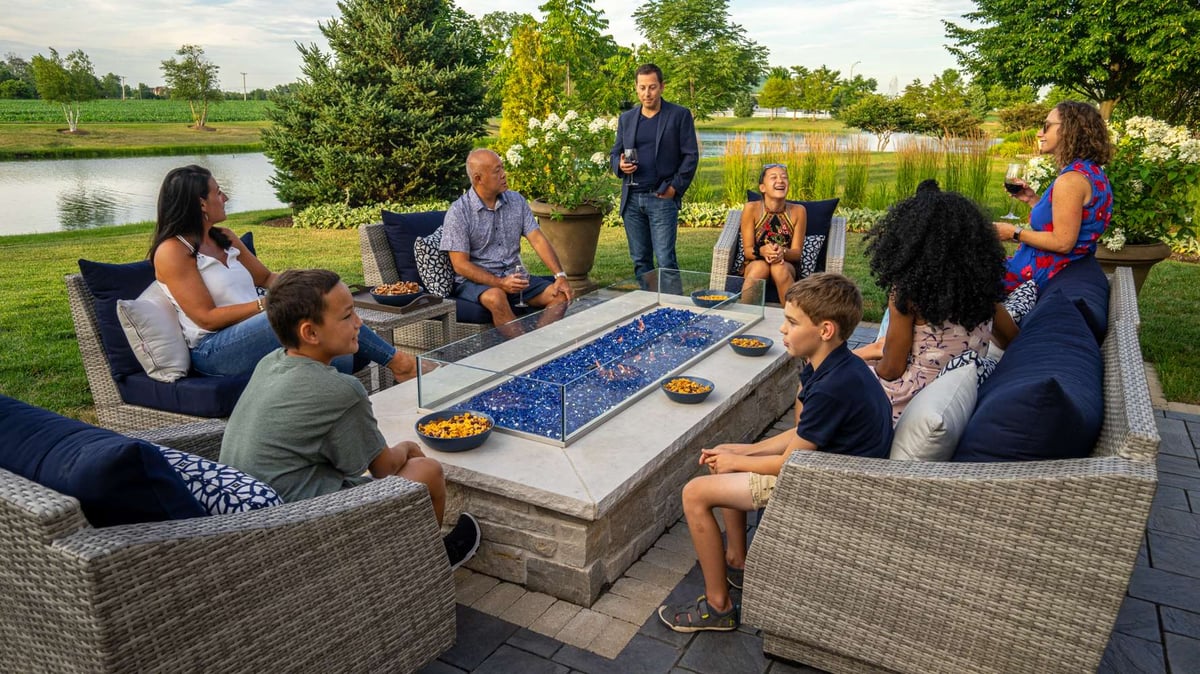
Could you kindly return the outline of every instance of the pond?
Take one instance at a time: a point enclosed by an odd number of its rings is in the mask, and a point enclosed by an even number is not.
[[[173,168],[196,163],[211,170],[229,199],[226,211],[235,212],[283,207],[268,181],[275,169],[262,153],[242,153],[105,159],[79,159],[0,162],[0,203],[5,204],[0,221],[0,235],[77,230],[109,225],[155,220],[158,189],[166,173]]]

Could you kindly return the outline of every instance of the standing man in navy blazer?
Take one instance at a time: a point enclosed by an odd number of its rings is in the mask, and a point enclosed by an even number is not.
[[[641,105],[620,114],[615,144],[611,152],[611,165],[616,175],[623,179],[620,208],[635,273],[639,278],[658,267],[678,270],[675,247],[679,211],[683,195],[695,176],[700,156],[692,113],[686,108],[662,100],[663,82],[662,70],[654,64],[644,64],[636,70],[636,92]],[[664,290],[678,292],[679,279],[675,275]],[[625,150],[631,148],[637,151],[637,163],[627,161]]]

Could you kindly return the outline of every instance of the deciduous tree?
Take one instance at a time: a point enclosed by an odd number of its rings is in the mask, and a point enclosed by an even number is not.
[[[758,95],[759,104],[771,110],[771,117],[775,119],[777,108],[788,107],[792,92],[793,84],[788,69],[777,67],[772,69]]]
[[[843,111],[839,117],[844,124],[861,129],[877,136],[877,151],[885,150],[893,133],[912,129],[916,122],[914,114],[902,101],[877,94],[871,94],[862,98],[858,103]]]
[[[277,168],[272,182],[280,199],[297,206],[341,202],[353,207],[383,202],[409,202],[453,198],[461,193],[466,182],[464,159],[484,130],[483,37],[475,20],[445,0],[341,0],[341,16],[319,26],[332,52],[326,53],[315,45],[300,46],[303,76],[288,93],[277,96],[268,115],[275,124],[263,134],[264,150]]]
[[[540,119],[546,117],[559,104],[559,92],[555,75],[546,67],[548,56],[543,36],[538,24],[532,23],[519,26],[514,33],[510,69],[505,82],[500,130],[500,148],[504,149],[525,135],[527,122],[532,117]]]
[[[947,37],[956,43],[950,50],[964,67],[984,82],[1003,84],[1010,87],[1056,85],[1066,87],[1100,104],[1101,115],[1107,119],[1119,102],[1135,93],[1159,93],[1165,95],[1182,84],[1200,81],[1200,50],[1195,43],[1200,32],[1200,6],[1195,2],[1112,2],[1108,0],[1077,0],[1067,3],[1056,0],[975,0],[976,10],[963,17],[981,28],[971,28],[951,22],[944,22]]]
[[[184,44],[176,53],[180,60],[173,58],[162,61],[161,67],[169,92],[170,98],[187,101],[191,112],[194,128],[202,130],[206,128],[208,110],[211,103],[222,100],[223,96],[219,88],[219,66],[208,60],[201,46]]]
[[[667,99],[690,108],[696,117],[705,118],[715,111],[729,108],[738,94],[751,91],[758,82],[766,67],[767,50],[748,38],[743,27],[729,21],[728,0],[649,0],[633,13],[640,33],[647,39],[647,45],[638,53],[641,60],[655,63],[664,71]]]
[[[73,50],[64,61],[55,49],[50,48],[50,58],[39,54],[33,57],[31,65],[39,96],[44,100],[61,104],[71,134],[77,132],[80,115],[80,103],[97,98],[96,80],[93,67],[87,55],[81,50]]]

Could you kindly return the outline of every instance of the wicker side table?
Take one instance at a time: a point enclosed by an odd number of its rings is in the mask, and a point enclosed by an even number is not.
[[[452,301],[445,300],[440,303],[424,307],[405,313],[368,308],[356,303],[356,311],[363,323],[388,343],[397,346],[398,350],[416,354],[429,349],[420,346],[414,347],[407,344],[395,344],[395,333],[398,328],[405,328],[407,332],[418,328],[423,334],[423,339],[416,341],[420,345],[430,344],[443,345],[453,340],[456,304]],[[391,371],[384,367],[378,367],[379,389],[386,388],[395,383]],[[428,334],[440,329],[440,335]],[[433,320],[440,321],[440,326],[432,322],[424,323]]]

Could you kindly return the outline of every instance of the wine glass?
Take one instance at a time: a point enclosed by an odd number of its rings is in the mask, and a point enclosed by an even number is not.
[[[624,160],[627,162],[636,166],[638,163],[638,153],[636,148],[625,148],[623,154]],[[629,174],[630,186],[636,186],[637,184],[633,179],[633,173]]]
[[[1023,185],[1014,181],[1021,179],[1024,168],[1024,164],[1018,163],[1009,163],[1007,167],[1004,185],[1007,192],[1014,197],[1024,189]],[[1001,218],[1011,220],[1018,220],[1019,218],[1014,211],[1015,205],[1010,200],[1010,211]]]
[[[520,280],[528,282],[530,275],[527,269],[526,269],[519,260],[514,266],[510,273]],[[519,301],[513,306],[523,308],[530,306],[524,301],[523,294],[523,288],[519,295]]]

